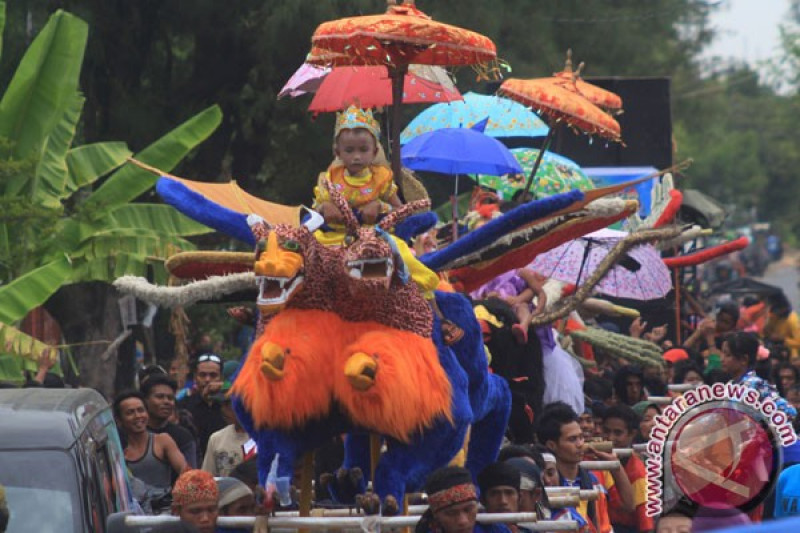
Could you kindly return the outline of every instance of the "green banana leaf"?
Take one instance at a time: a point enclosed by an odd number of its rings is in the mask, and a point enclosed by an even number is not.
[[[136,155],[138,160],[168,172],[201,142],[210,136],[221,123],[222,113],[218,105],[214,105],[199,113],[152,144]],[[129,164],[116,171],[93,193],[83,206],[83,210],[96,217],[106,210],[126,203],[135,199],[154,185],[159,177],[136,166]]]
[[[58,259],[41,267],[34,269],[17,278],[8,284],[0,287],[0,322],[9,324],[17,322],[23,318],[33,309],[44,303],[59,287],[70,280],[72,276],[72,266],[68,257],[63,256]]]
[[[74,218],[61,218],[56,224],[56,230],[54,235],[50,240],[46,249],[50,251],[42,257],[41,263],[50,262],[65,254],[69,254],[80,246],[80,244],[90,238],[95,231],[96,226],[85,220]]]
[[[94,236],[76,250],[70,257],[91,259],[114,256],[121,253],[139,255],[157,260],[164,260],[170,256],[181,251],[192,250],[196,247],[190,242],[177,236],[166,233],[148,232],[133,229],[119,230],[115,228],[98,234]]]
[[[213,230],[186,217],[169,206],[157,204],[127,204],[116,208],[105,216],[95,221],[89,221],[74,219],[66,219],[59,222],[59,227],[52,241],[51,251],[45,260],[53,260],[65,252],[74,258],[83,257],[93,258],[103,251],[108,253],[133,252],[122,242],[101,248],[98,244],[100,238],[142,237],[148,235],[166,239],[166,243],[174,245],[171,249],[174,253],[180,249],[195,249],[192,244],[182,239],[175,241],[175,237],[200,235],[209,233]],[[137,246],[137,253],[157,257],[169,257],[161,255],[164,247],[147,251]],[[75,281],[82,280],[80,274],[76,274]]]
[[[152,278],[154,282],[164,284],[167,280],[166,271],[163,267],[163,260],[157,259],[142,255],[119,253],[112,257],[107,256],[103,257],[99,256],[95,258],[77,263],[74,272],[75,278],[84,281],[102,281],[108,283],[124,275],[131,275]]]
[[[47,137],[62,117],[65,109],[73,103],[73,97],[79,87],[78,82],[88,35],[88,25],[80,19],[66,12],[59,10],[51,16],[47,23],[31,44],[20,63],[0,103],[0,135],[15,142],[15,157],[24,158],[41,149]],[[39,187],[35,183],[31,190],[35,190]]]
[[[127,204],[114,209],[109,215],[108,226],[120,229],[134,229],[167,233],[172,235],[187,236],[200,235],[210,233],[212,229],[185,216],[169,205],[151,204]]]
[[[6,4],[4,1],[0,1],[0,37],[4,34],[5,21],[6,17]],[[0,38],[0,52],[0,57],[2,57],[2,38]]]
[[[69,170],[69,185],[72,190],[89,185],[122,165],[132,154],[124,142],[102,142],[82,146],[69,150],[66,155],[66,163]]]
[[[61,119],[48,137],[36,170],[37,179],[41,186],[35,201],[48,207],[57,208],[61,206],[61,200],[68,196],[77,188],[68,186],[69,178],[69,170],[66,163],[65,158],[73,141],[85,99],[77,93],[73,95],[72,101],[66,108]]]
[[[24,369],[35,373],[38,369],[38,359],[47,349],[50,360],[55,360],[55,364],[49,371],[63,376],[58,360],[58,352],[57,348],[40,341],[7,324],[0,323],[0,362],[0,380],[15,381],[22,381]]]

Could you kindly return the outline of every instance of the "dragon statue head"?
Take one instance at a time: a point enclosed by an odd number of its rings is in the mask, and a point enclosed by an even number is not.
[[[281,311],[295,294],[300,290],[305,280],[305,253],[309,247],[313,245],[313,232],[324,222],[318,213],[311,211],[311,217],[298,228],[281,224],[273,226],[261,218],[253,215],[247,219],[257,240],[255,255],[254,269],[258,285],[257,305],[263,314],[270,315]]]
[[[397,224],[410,216],[416,211],[430,207],[430,201],[426,199],[415,201],[398,208],[385,216],[374,226],[360,224],[351,208],[343,196],[328,180],[323,183],[328,190],[331,200],[342,214],[345,224],[344,250],[342,256],[343,268],[349,279],[355,281],[350,287],[357,291],[388,290],[395,273],[399,272],[403,267],[401,258],[389,232]]]

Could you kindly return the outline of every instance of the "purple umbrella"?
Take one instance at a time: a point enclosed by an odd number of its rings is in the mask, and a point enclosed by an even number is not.
[[[602,279],[596,287],[596,291],[610,296],[640,300],[650,300],[660,298],[666,295],[672,287],[670,272],[663,262],[659,252],[651,245],[641,245],[629,251]],[[603,229],[576,239],[537,256],[531,265],[532,269],[543,275],[578,286],[592,275],[598,265],[627,233],[609,229]]]

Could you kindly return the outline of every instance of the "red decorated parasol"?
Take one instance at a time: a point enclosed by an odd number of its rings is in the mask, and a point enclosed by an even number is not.
[[[612,92],[587,82],[581,78],[580,73],[585,63],[580,63],[576,71],[572,69],[572,49],[567,50],[567,57],[564,70],[553,75],[552,81],[557,84],[571,91],[576,92],[593,104],[607,111],[612,114],[617,114],[622,112],[622,100],[620,96]]]
[[[400,6],[390,0],[387,12],[380,15],[352,17],[327,22],[320,25],[312,37],[312,50],[308,61],[317,64],[337,66],[346,65],[387,65],[392,84],[392,133],[391,142],[392,168],[396,178],[400,176],[400,112],[399,105],[402,100],[403,81],[410,64],[440,65],[444,66],[477,65],[485,67],[496,58],[496,48],[491,40],[475,32],[435,21],[415,7],[413,0],[408,0]]]
[[[326,75],[308,109],[314,113],[338,111],[354,105],[364,108],[383,107],[392,104],[392,83],[386,66],[364,66],[360,67],[337,67]],[[402,103],[433,103],[464,100],[442,67],[423,65],[411,65],[404,81]]]
[[[619,123],[608,114],[579,94],[553,83],[552,78],[526,79],[512,79],[505,80],[499,89],[498,94],[520,102],[549,117],[552,121],[563,122],[590,135],[597,135],[615,141],[619,141],[621,133]]]
[[[526,198],[541,162],[541,156],[549,147],[560,123],[565,123],[572,127],[590,135],[597,135],[613,141],[621,142],[621,130],[618,122],[608,114],[580,94],[574,86],[574,81],[568,82],[573,85],[569,88],[564,87],[567,81],[557,77],[556,78],[518,79],[506,79],[498,91],[498,95],[504,96],[530,107],[551,119],[550,130],[530,174],[526,188],[521,198]]]

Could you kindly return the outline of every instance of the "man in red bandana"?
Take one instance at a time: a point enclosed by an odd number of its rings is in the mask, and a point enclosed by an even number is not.
[[[215,533],[218,514],[218,504],[219,494],[217,485],[212,475],[204,471],[195,469],[185,471],[177,480],[172,490],[173,501],[172,506],[172,514],[180,517],[182,521],[190,523],[195,526],[200,533]]]
[[[415,529],[415,533],[509,533],[508,528],[502,525],[489,525],[485,526],[477,524],[478,500],[476,490],[469,471],[460,467],[446,467],[435,471],[429,476],[425,486],[425,490],[428,496],[429,508],[419,521]]]

